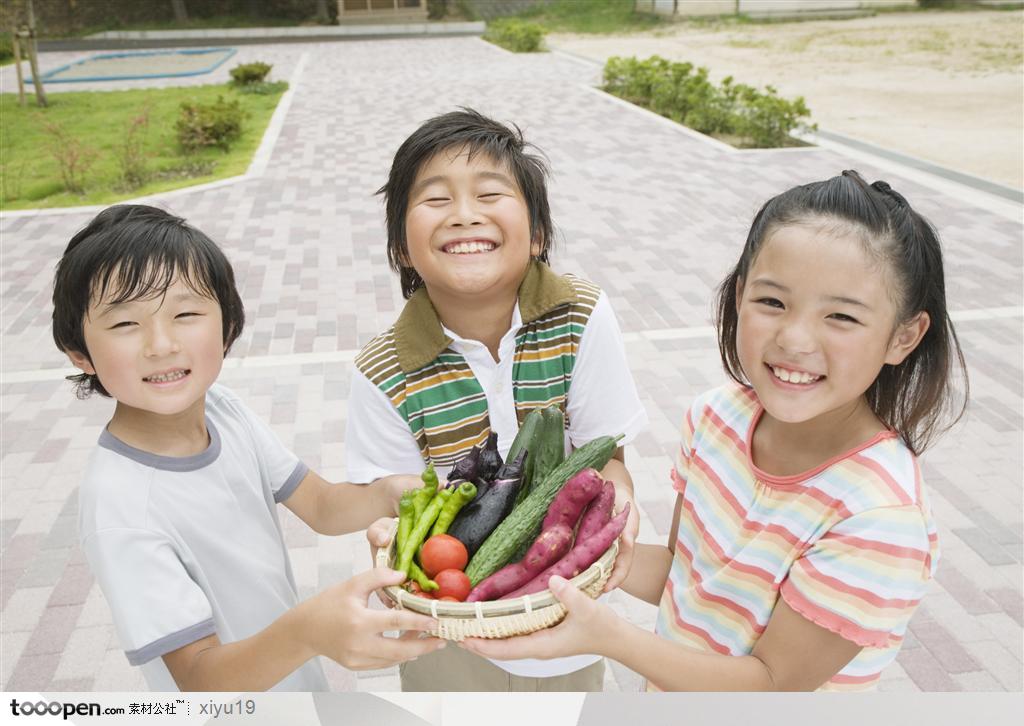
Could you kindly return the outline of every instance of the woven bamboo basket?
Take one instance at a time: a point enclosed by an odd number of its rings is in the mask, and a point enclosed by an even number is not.
[[[432,616],[439,624],[430,634],[450,641],[460,641],[467,637],[502,638],[526,634],[554,626],[564,618],[566,610],[550,590],[512,599],[469,603],[439,601],[415,595],[398,586],[389,586],[383,590],[397,607]],[[618,539],[586,570],[569,581],[592,599],[599,596],[610,576],[618,551]],[[393,533],[391,546],[377,551],[376,565],[391,567],[395,559]]]

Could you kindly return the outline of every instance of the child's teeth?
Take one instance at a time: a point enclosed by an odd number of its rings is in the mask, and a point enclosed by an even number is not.
[[[177,371],[166,374],[150,376],[147,380],[151,382],[167,382],[180,379],[186,375],[186,371]]]
[[[817,381],[820,377],[804,372],[791,371],[775,366],[770,367],[776,377],[786,382],[801,384],[808,384]]]

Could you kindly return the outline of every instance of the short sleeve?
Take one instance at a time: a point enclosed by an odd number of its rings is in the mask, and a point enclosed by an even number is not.
[[[345,440],[346,476],[347,480],[354,483],[369,483],[383,476],[422,471],[424,463],[419,447],[408,425],[385,394],[370,381],[362,372],[357,369],[353,371],[349,400]]]
[[[284,445],[267,423],[250,409],[239,398],[231,398],[231,404],[244,420],[253,438],[254,449],[260,461],[272,492],[275,502],[280,503],[288,499],[308,473],[309,469],[291,450]]]
[[[647,414],[639,397],[628,363],[621,333],[611,305],[606,294],[602,292],[589,318],[581,339],[573,369],[567,404],[570,440],[575,448],[601,436],[623,434],[621,445],[629,444],[647,425]]]
[[[117,528],[98,531],[83,539],[83,549],[111,610],[116,630],[131,665],[141,665],[216,632],[211,605],[200,587],[190,576],[168,539],[144,529]]]
[[[698,414],[698,407],[695,403],[687,411],[682,424],[680,442],[675,458],[671,474],[673,489],[680,493],[684,490],[688,479],[694,441],[695,421]]]
[[[937,556],[933,529],[924,513],[917,505],[872,509],[855,515],[836,524],[795,561],[781,587],[781,595],[791,608],[813,622],[863,647],[886,648],[903,635],[917,605],[925,593]]]

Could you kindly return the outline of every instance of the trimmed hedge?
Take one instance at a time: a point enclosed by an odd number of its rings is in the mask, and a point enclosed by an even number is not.
[[[488,41],[514,52],[538,52],[543,50],[544,28],[538,24],[515,18],[499,18],[488,23],[483,38]]]
[[[703,133],[728,140],[746,148],[771,148],[800,145],[790,134],[798,130],[813,130],[817,127],[810,122],[810,112],[801,96],[789,101],[779,96],[777,90],[770,85],[761,90],[748,85],[735,83],[732,77],[727,77],[717,86],[709,80],[707,67],[696,68],[690,63],[672,62],[656,55],[645,60],[617,57],[610,58],[604,68],[603,90]]]

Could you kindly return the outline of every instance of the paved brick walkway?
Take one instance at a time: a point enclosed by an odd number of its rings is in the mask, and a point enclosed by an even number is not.
[[[651,419],[650,429],[626,452],[642,511],[642,541],[659,541],[667,532],[672,497],[666,478],[681,416],[691,396],[722,380],[714,338],[708,333],[710,292],[737,253],[750,218],[761,200],[789,186],[852,168],[890,181],[935,222],[945,238],[951,308],[966,317],[958,327],[971,370],[972,408],[966,421],[924,457],[924,465],[940,527],[943,558],[937,581],[916,616],[898,662],[882,677],[885,690],[1021,690],[1022,684],[1022,373],[1020,208],[887,171],[841,152],[819,149],[732,153],[720,149],[593,91],[599,71],[563,55],[514,56],[473,38],[242,47],[238,58],[272,61],[280,77],[288,77],[308,55],[266,173],[238,184],[168,198],[165,204],[222,242],[236,266],[250,321],[223,376],[309,464],[329,478],[341,478],[350,354],[395,318],[402,301],[385,259],[380,202],[375,196],[396,146],[422,119],[462,104],[518,123],[551,158],[553,212],[563,239],[555,248],[554,267],[593,279],[611,294],[628,340],[631,363]],[[131,690],[145,687],[118,647],[108,609],[76,543],[77,477],[112,407],[108,400],[77,401],[54,371],[66,365],[51,343],[49,327],[51,270],[70,235],[92,215],[76,212],[0,218],[2,241],[2,388],[2,687],[7,690]],[[304,596],[370,565],[361,535],[320,538],[282,509],[297,580]],[[397,690],[397,669],[357,674],[329,665],[335,690]],[[611,605],[645,628],[653,624],[654,608],[616,592]],[[637,690],[637,675],[612,663],[607,689]],[[44,70],[86,54],[51,54],[43,57]],[[227,68],[188,83],[226,78]],[[11,89],[12,68],[0,74],[5,90]]]

